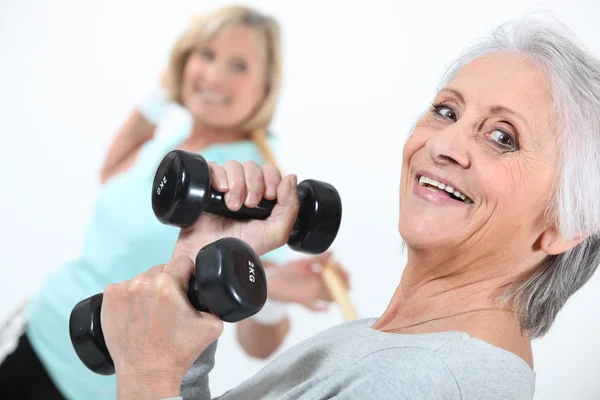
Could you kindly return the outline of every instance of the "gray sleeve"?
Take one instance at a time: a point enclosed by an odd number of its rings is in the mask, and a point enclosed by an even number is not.
[[[214,366],[215,360],[215,356],[218,340],[209,345],[206,349],[198,358],[186,373],[181,385],[181,397],[176,399],[182,399],[186,400],[190,399],[199,400],[211,400],[209,385],[209,379],[208,375]]]
[[[466,346],[464,342],[450,343],[439,350],[437,353],[443,361],[452,371],[460,387],[463,399],[475,399],[498,400],[502,399],[521,400],[530,400],[534,399],[535,383],[525,362],[506,351],[495,349],[491,346],[479,341],[470,341]]]
[[[403,353],[400,360],[398,352],[393,349],[380,351],[365,358],[355,366],[355,373],[348,379],[342,382],[338,382],[338,386],[329,393],[324,393],[318,398],[329,398],[333,397],[340,400],[368,399],[391,400],[412,400],[417,399],[440,400],[461,400],[461,394],[453,375],[443,362],[430,350],[416,351],[409,354]]]

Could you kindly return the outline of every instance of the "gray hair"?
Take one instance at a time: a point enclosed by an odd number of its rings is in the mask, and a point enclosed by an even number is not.
[[[504,301],[512,301],[522,329],[532,338],[541,337],[548,332],[560,310],[569,298],[589,280],[600,262],[600,61],[578,44],[574,34],[554,17],[541,18],[524,17],[504,24],[494,30],[490,36],[467,48],[449,69],[442,81],[443,86],[465,65],[476,58],[486,54],[502,52],[518,52],[530,57],[549,80],[554,100],[554,123],[559,132],[560,166],[553,195],[546,214],[558,227],[562,237],[568,239],[587,237],[579,245],[561,254],[548,257],[543,265],[531,275],[509,287],[502,297]]]

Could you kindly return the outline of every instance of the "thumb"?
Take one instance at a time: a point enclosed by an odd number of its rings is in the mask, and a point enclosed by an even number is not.
[[[168,274],[176,281],[178,285],[183,291],[187,292],[190,280],[195,271],[195,264],[189,257],[185,256],[180,256],[173,259],[168,263],[164,266],[162,272]]]
[[[332,256],[332,251],[327,251],[317,255],[307,257],[297,260],[298,270],[306,274],[320,274],[325,266],[328,265],[328,261]]]
[[[298,206],[297,185],[297,177],[294,173],[286,176],[280,183],[277,190],[277,204],[286,208]]]
[[[297,184],[297,176],[292,174],[285,177],[280,183],[277,189],[277,203],[273,210],[269,219],[277,222],[282,225],[286,239],[292,228],[298,215],[299,207]]]
[[[315,300],[317,301],[308,302],[304,304],[307,308],[313,311],[319,312],[323,312],[328,310],[329,308],[330,303],[329,303],[325,301]]]
[[[320,254],[314,255],[306,258],[306,262],[308,263],[315,264],[319,264],[323,265],[327,263],[332,256],[333,252],[329,250]]]

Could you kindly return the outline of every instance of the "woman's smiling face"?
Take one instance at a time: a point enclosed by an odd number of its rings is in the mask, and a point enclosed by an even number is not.
[[[555,184],[558,165],[557,131],[553,124],[553,101],[548,80],[530,59],[516,53],[497,53],[479,57],[463,67],[438,94],[430,110],[422,116],[404,147],[400,197],[400,211],[399,228],[401,235],[410,248],[468,253],[476,257],[485,254],[499,254],[510,249],[531,249],[547,227],[545,216]]]

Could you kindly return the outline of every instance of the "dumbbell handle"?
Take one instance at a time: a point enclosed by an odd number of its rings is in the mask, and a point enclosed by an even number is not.
[[[244,205],[237,211],[231,211],[227,206],[225,202],[225,196],[224,194],[213,189],[210,193],[210,197],[207,205],[205,209],[206,212],[228,218],[239,220],[252,219],[263,220],[269,217],[273,209],[277,203],[276,200],[268,200],[263,198],[256,206],[251,208]]]
[[[322,276],[323,280],[329,292],[342,311],[346,320],[354,320],[358,318],[357,312],[351,303],[349,299],[347,290],[343,284],[340,275],[328,265],[323,266]],[[261,130],[255,130],[252,134],[252,138],[263,154],[267,162],[275,166],[281,171],[281,170],[265,139],[264,132]]]

